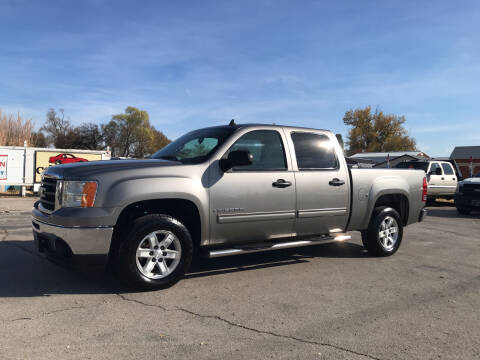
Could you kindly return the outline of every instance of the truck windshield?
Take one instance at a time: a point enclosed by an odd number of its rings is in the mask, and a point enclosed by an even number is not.
[[[398,163],[395,167],[397,168],[412,169],[423,170],[426,172],[428,165],[428,163],[426,162],[400,162],[402,163]]]
[[[197,164],[206,161],[213,152],[234,132],[235,128],[231,127],[216,127],[197,130],[187,133],[155,153],[151,158],[158,159],[172,160],[181,162],[185,164]]]

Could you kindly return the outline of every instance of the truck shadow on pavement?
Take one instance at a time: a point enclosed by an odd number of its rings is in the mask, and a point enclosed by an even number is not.
[[[33,241],[23,241],[5,240],[0,242],[0,297],[42,297],[61,294],[114,294],[135,291],[122,284],[105,265],[87,264],[76,264],[68,266],[51,262],[43,255],[36,251]],[[193,263],[190,270],[183,281],[193,278],[205,277],[244,271],[306,263],[313,258],[369,258],[361,245],[346,242],[337,244],[326,244],[294,249],[290,249],[212,259],[196,258]]]

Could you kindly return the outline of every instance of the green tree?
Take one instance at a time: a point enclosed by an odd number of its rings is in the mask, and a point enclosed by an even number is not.
[[[403,126],[406,120],[404,116],[400,116],[392,114],[385,114],[377,109],[372,113],[370,105],[363,109],[348,110],[345,114],[343,120],[346,125],[352,126],[348,135],[348,143],[349,147],[348,154],[351,155],[360,152],[379,152],[402,151],[410,151],[416,149],[416,143],[414,138],[408,136],[408,132]]]
[[[160,131],[155,128],[155,127],[151,126],[150,130],[152,134],[151,142],[148,151],[149,155],[151,155],[157,151],[161,149],[167,145],[172,141]]]
[[[151,153],[152,142],[154,141],[154,135],[149,122],[149,114],[145,111],[130,106],[126,108],[125,113],[114,115],[111,121],[102,127],[103,134],[106,145],[110,146],[113,156],[126,157],[136,157],[140,158]]]

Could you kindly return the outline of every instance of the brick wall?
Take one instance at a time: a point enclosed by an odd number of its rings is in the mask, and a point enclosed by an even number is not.
[[[454,159],[456,162],[464,179],[470,177],[470,159]],[[480,172],[480,159],[473,159],[473,169],[474,169],[473,173],[476,174]]]

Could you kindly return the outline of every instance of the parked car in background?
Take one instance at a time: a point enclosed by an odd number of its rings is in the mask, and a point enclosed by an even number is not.
[[[459,213],[464,214],[468,214],[474,210],[480,210],[480,172],[473,177],[465,179],[459,182],[456,190],[455,197],[455,205]]]
[[[70,163],[85,162],[89,161],[86,159],[77,157],[72,154],[67,153],[63,153],[55,156],[50,157],[49,159],[49,163],[56,164],[65,164]]]
[[[451,163],[446,161],[406,161],[396,165],[396,168],[411,169],[422,170],[426,172],[428,185],[427,198],[429,200],[434,200],[437,198],[453,199],[457,186],[458,179],[455,171]]]

